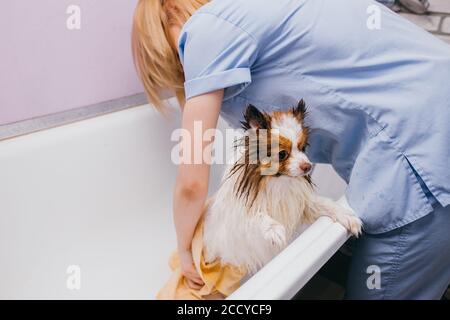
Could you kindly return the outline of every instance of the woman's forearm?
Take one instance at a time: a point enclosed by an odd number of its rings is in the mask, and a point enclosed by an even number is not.
[[[174,193],[174,202],[173,206],[174,214],[174,220],[177,236],[177,244],[179,252],[188,251],[191,249],[191,243],[195,230],[197,224],[203,212],[207,194],[207,187],[198,183],[194,183],[191,185],[186,185],[183,182],[177,181]]]
[[[190,250],[192,240],[196,226],[203,212],[208,190],[209,174],[210,168],[208,159],[203,159],[205,153],[208,158],[212,155],[205,151],[210,141],[202,141],[206,131],[212,129],[216,128],[223,96],[223,89],[213,92],[192,98],[186,102],[183,111],[182,128],[189,133],[182,138],[183,151],[187,147],[191,150],[187,154],[193,155],[198,154],[202,155],[202,161],[199,163],[195,161],[188,163],[183,163],[179,165],[177,179],[174,194],[174,201],[173,205],[174,215],[174,221],[177,234],[177,238],[178,250],[181,252]],[[202,139],[201,144],[194,140],[199,135]],[[195,131],[200,129],[200,133]],[[199,149],[195,150],[196,145]]]

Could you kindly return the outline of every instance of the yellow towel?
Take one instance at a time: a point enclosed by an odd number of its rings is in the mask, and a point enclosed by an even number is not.
[[[203,217],[197,225],[192,242],[192,253],[195,266],[205,284],[200,290],[195,290],[190,288],[187,283],[185,277],[181,274],[179,258],[177,252],[173,253],[170,259],[169,265],[173,272],[172,276],[166,284],[157,295],[157,299],[162,300],[192,300],[215,299],[222,299],[228,296],[238,288],[242,279],[246,273],[244,269],[228,264],[223,265],[217,260],[208,264],[204,261],[203,252]]]

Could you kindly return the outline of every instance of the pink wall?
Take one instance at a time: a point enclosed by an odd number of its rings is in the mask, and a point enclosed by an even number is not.
[[[2,0],[0,7],[0,125],[121,97],[142,92],[133,67],[130,50],[130,27],[136,0]],[[69,16],[66,11],[70,5],[78,5],[81,10],[81,30],[69,30],[65,24]]]

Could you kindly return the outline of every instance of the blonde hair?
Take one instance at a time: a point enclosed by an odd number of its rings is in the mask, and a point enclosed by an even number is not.
[[[144,86],[148,99],[158,110],[163,111],[164,105],[160,96],[161,89],[168,89],[173,90],[180,104],[184,104],[185,97],[184,90],[184,74],[177,50],[170,38],[170,28],[175,26],[181,28],[197,9],[208,2],[208,0],[139,0],[135,11],[132,32],[132,49],[133,57],[137,72]]]

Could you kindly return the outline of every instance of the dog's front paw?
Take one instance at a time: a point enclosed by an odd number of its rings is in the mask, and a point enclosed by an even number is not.
[[[285,246],[286,244],[286,230],[284,226],[273,220],[269,218],[268,219],[264,219],[262,226],[262,230],[263,236],[265,240],[269,241],[272,246],[281,248]]]
[[[344,226],[351,234],[357,237],[362,233],[362,222],[360,218],[352,214],[343,214],[338,216],[338,222]]]

